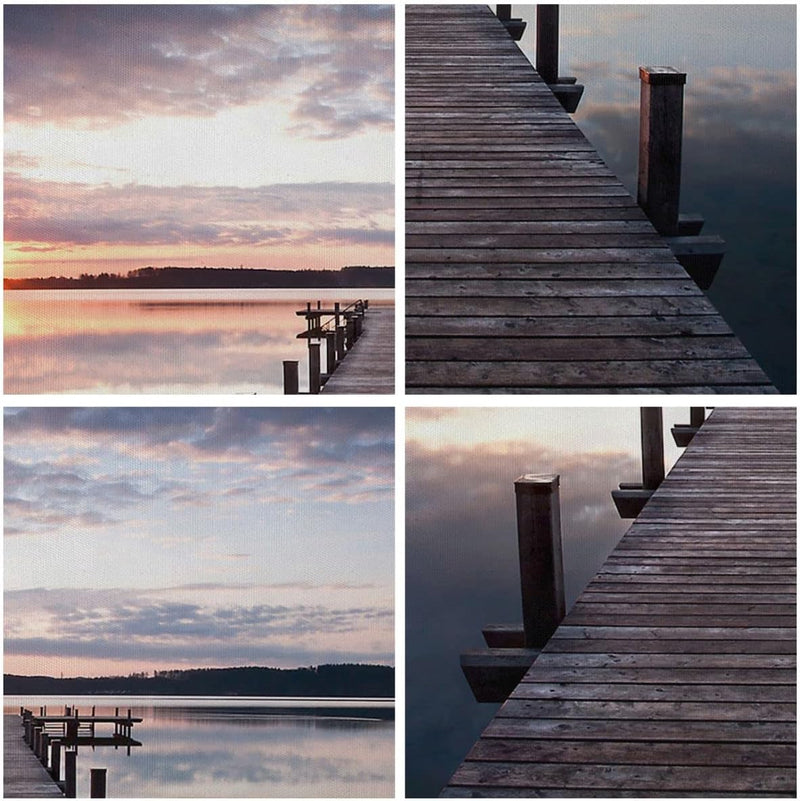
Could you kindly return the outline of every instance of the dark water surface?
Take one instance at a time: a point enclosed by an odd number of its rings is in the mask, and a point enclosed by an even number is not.
[[[291,797],[388,797],[394,794],[394,723],[392,702],[333,699],[252,699],[83,696],[75,698],[5,696],[5,714],[18,712],[20,704],[37,710],[46,703],[49,712],[61,712],[66,702],[88,712],[94,703],[98,713],[113,713],[115,705],[145,719],[134,726],[133,735],[143,746],[131,748],[131,754],[108,747],[78,749],[78,797],[88,798],[90,768],[107,767],[108,797],[198,798]]]
[[[728,250],[708,296],[782,393],[794,393],[796,375],[796,5],[648,5],[564,5],[560,6],[560,75],[576,76],[586,89],[574,119],[610,167],[636,198],[640,83],[638,66],[667,65],[686,72],[681,200],[681,211],[702,214],[707,221],[702,233],[722,235]],[[513,6],[513,13],[529,21],[521,46],[533,63],[535,48],[535,6]]]
[[[373,307],[393,302],[393,290],[378,289],[314,290],[24,290],[4,292],[4,362],[5,392],[16,394],[59,393],[101,393],[124,394],[198,393],[283,394],[282,360],[298,359],[301,391],[308,390],[307,342],[295,338],[305,327],[305,320],[295,314],[309,302],[341,302],[343,307],[358,298],[368,298]]]

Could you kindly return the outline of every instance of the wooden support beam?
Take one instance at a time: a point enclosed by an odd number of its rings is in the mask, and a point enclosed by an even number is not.
[[[308,349],[309,351],[309,390],[310,394],[319,394],[321,385],[320,378],[321,371],[320,352],[320,343],[309,343]]]
[[[489,648],[525,648],[525,636],[524,627],[520,624],[515,624],[487,624],[482,630],[482,634],[486,643]]]
[[[725,241],[718,235],[682,235],[665,238],[676,259],[700,288],[706,290],[710,288],[717,273],[726,251]]]
[[[325,336],[326,344],[326,371],[329,377],[337,368],[336,347],[336,335],[335,331],[328,331]]]
[[[556,84],[558,80],[559,42],[559,6],[555,4],[536,4],[536,36],[535,67],[541,78],[548,84]]]
[[[518,648],[492,648],[481,650],[472,650],[461,654],[460,660],[462,670],[477,701],[483,703],[504,701],[520,682],[540,652],[538,649]]]
[[[497,18],[501,21],[511,37],[515,41],[519,41],[522,37],[527,25],[527,24],[522,18],[512,18],[511,13],[511,4],[499,5],[496,6],[496,12]]]
[[[612,499],[621,518],[630,519],[637,517],[649,499],[664,479],[663,422],[661,407],[644,407],[640,410],[642,463],[642,483],[621,483],[618,489],[612,491]]]
[[[664,461],[663,432],[663,416],[661,407],[643,407],[640,411],[643,489],[654,490],[661,484],[665,476]]]
[[[677,424],[672,427],[671,431],[674,441],[678,447],[686,447],[691,441],[704,422],[705,416],[705,407],[692,407],[690,410],[690,424]]]
[[[76,762],[77,756],[77,752],[73,749],[64,751],[65,777],[65,796],[68,798],[77,798],[77,766]]]

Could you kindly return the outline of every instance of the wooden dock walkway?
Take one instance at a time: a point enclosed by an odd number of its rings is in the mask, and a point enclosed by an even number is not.
[[[394,347],[395,331],[395,319],[394,306],[384,306],[372,305],[367,312],[367,320],[361,336],[353,349],[348,354],[322,388],[322,394],[392,394],[394,389],[395,353]]]
[[[609,170],[487,6],[472,5],[406,6],[406,385],[409,393],[672,392],[774,393],[768,379],[706,297],[685,272],[620,181]]]
[[[794,409],[718,409],[714,411],[565,619],[450,781],[443,796],[608,797],[640,796],[751,797],[796,796],[796,414]]]
[[[3,798],[63,797],[63,792],[23,740],[23,731],[19,716],[6,714],[3,718],[4,740],[3,781]]]

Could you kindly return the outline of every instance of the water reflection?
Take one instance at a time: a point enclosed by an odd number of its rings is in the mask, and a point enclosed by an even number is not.
[[[343,290],[358,293],[352,297],[333,290],[312,290],[306,295],[281,290],[129,291],[17,291],[5,293],[5,390],[9,393],[77,392],[106,393],[282,393],[282,360],[300,360],[301,389],[307,389],[307,347],[296,335],[305,325],[295,314],[310,298],[348,303],[360,296],[370,297],[372,307],[391,303],[391,290]]]
[[[658,6],[654,5],[618,6],[561,5],[561,75],[574,75],[587,87],[574,120],[635,197],[637,188],[639,65],[666,64],[686,72],[681,210],[700,213],[707,219],[704,232],[720,234],[727,242],[727,252],[709,297],[781,391],[794,393],[796,354],[796,10],[795,6]],[[515,12],[530,22],[521,46],[533,60],[535,47],[535,12],[533,6],[515,6]]]

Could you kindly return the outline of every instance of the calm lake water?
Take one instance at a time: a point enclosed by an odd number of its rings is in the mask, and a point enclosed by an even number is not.
[[[638,66],[669,65],[686,72],[681,211],[702,214],[706,220],[703,233],[721,235],[728,247],[716,280],[707,295],[782,393],[795,393],[796,369],[796,5],[639,5],[561,5],[560,10],[560,75],[576,76],[586,90],[574,119],[611,168],[636,198],[640,83]],[[535,49],[535,6],[513,6],[514,14],[529,21],[521,46],[533,62]]]
[[[282,360],[300,360],[300,391],[308,390],[307,346],[295,336],[305,328],[305,320],[294,313],[311,301],[350,303],[358,298],[368,298],[372,306],[393,304],[393,290],[239,290],[63,290],[5,291],[4,296],[5,349],[4,354],[5,393],[17,394],[58,393],[101,393],[124,394],[198,393],[283,394]]]
[[[36,709],[46,704],[49,712],[62,712],[66,703],[88,711],[96,704],[98,713],[113,713],[115,705],[145,720],[134,726],[133,737],[143,745],[131,749],[131,756],[108,747],[80,748],[78,756],[78,797],[89,798],[89,776],[91,767],[107,767],[108,797],[198,798],[267,797],[388,797],[394,795],[394,734],[393,701],[338,699],[181,698],[122,696],[44,697],[5,696],[5,714],[18,713],[20,705]]]

